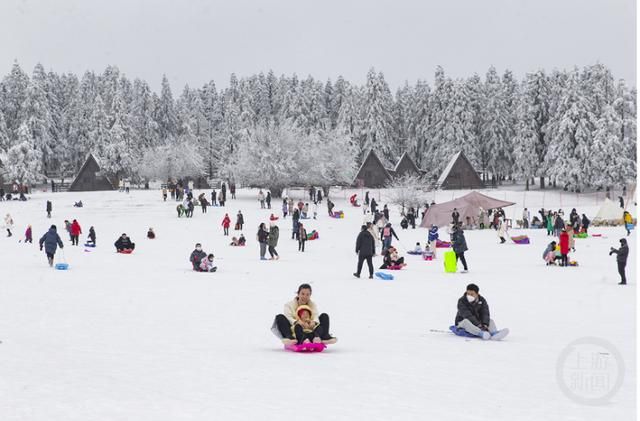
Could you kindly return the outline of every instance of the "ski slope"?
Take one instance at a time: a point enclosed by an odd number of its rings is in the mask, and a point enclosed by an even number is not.
[[[362,209],[348,206],[349,191],[332,191],[337,210],[345,210],[345,220],[329,219],[323,202],[317,220],[306,220],[306,230],[318,229],[320,240],[308,242],[303,254],[291,238],[291,219],[280,220],[279,261],[260,261],[255,235],[259,222],[267,222],[271,211],[281,216],[281,202],[274,199],[274,211],[260,210],[256,190],[241,190],[226,208],[210,208],[206,215],[196,206],[193,219],[177,218],[174,201],[162,202],[159,190],[130,192],[34,193],[28,202],[0,202],[0,217],[10,211],[15,223],[13,238],[0,237],[0,414],[1,421],[262,420],[304,419],[325,420],[633,420],[636,413],[636,235],[628,237],[631,254],[627,272],[630,285],[619,287],[615,259],[607,253],[625,233],[622,227],[591,229],[607,238],[576,239],[577,251],[569,256],[581,265],[573,268],[545,267],[541,254],[550,239],[543,230],[527,230],[531,245],[500,244],[494,230],[467,231],[469,274],[444,274],[441,254],[431,263],[406,254],[407,267],[392,281],[371,280],[355,278],[355,239],[363,220]],[[605,406],[582,405],[563,393],[557,379],[558,360],[569,343],[584,336],[602,338],[615,347],[624,362],[624,379],[621,387]],[[331,331],[340,340],[321,354],[306,355],[286,352],[268,328],[301,282],[310,282],[318,309],[331,315]],[[469,340],[431,330],[446,330],[454,319],[457,301],[470,281],[479,285],[498,327],[509,327],[512,333],[502,342]],[[35,242],[54,222],[65,244],[64,257],[71,267],[67,272],[51,269],[36,245],[20,243],[27,225],[32,224]],[[572,195],[546,192],[544,207],[569,211],[574,207],[592,217],[598,209],[594,198]],[[220,224],[226,210],[234,221],[238,209],[244,213],[247,248],[230,247]],[[71,246],[62,221],[77,218],[82,227],[81,246],[91,225],[95,226],[98,247],[93,251]],[[193,273],[188,258],[196,241],[216,256],[217,273]],[[401,253],[426,239],[426,229],[400,230],[397,208],[390,207]],[[507,210],[507,217],[520,219],[523,192],[488,191],[498,199],[517,200],[519,205]],[[116,255],[112,242],[125,231],[137,245],[133,255]],[[533,216],[544,200],[535,192],[526,203]],[[436,200],[440,202],[465,193],[439,192]],[[53,200],[53,218],[46,219],[45,201]],[[146,240],[147,228],[153,227],[158,238]],[[84,201],[84,209],[71,207],[76,200]]]

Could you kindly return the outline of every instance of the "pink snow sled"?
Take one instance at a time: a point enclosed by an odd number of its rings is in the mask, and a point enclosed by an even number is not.
[[[400,270],[405,266],[403,265],[394,265],[386,267],[387,270]]]
[[[446,241],[442,241],[438,239],[437,241],[436,239],[436,248],[449,248],[451,247],[451,243]]]
[[[344,212],[342,211],[335,211],[337,212],[332,212],[334,213],[330,216],[337,219],[344,219]]]
[[[520,235],[522,236],[515,236],[511,237],[512,241],[517,244],[530,244],[530,242],[529,237],[525,235]]]
[[[296,352],[322,352],[327,346],[323,343],[305,343],[301,344],[293,344],[284,346],[285,350]]]
[[[117,253],[124,254],[131,254],[133,251],[133,249],[125,249],[117,251]]]

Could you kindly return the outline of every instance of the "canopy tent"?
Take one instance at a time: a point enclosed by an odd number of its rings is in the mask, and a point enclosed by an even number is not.
[[[598,212],[592,222],[597,225],[598,224],[606,223],[609,224],[622,224],[622,220],[623,210],[618,203],[613,201],[606,197],[605,200],[601,206]]]
[[[447,225],[452,222],[451,215],[455,207],[460,215],[460,221],[464,223],[469,216],[473,221],[477,221],[481,209],[485,210],[494,209],[514,205],[515,203],[492,198],[478,192],[473,191],[461,197],[448,202],[433,205],[429,207],[422,220],[421,227],[429,227],[433,224],[437,226],[442,226]]]

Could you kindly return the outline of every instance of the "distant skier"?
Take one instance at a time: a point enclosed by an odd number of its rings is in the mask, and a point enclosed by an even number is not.
[[[627,260],[629,252],[628,244],[626,239],[622,238],[620,241],[621,245],[619,249],[611,248],[610,249],[609,255],[615,254],[618,256],[616,257],[618,268],[618,272],[621,277],[621,281],[619,285],[627,285],[625,272]]]
[[[465,294],[458,300],[455,321],[455,326],[463,329],[467,332],[484,340],[501,340],[509,333],[508,329],[498,330],[494,322],[490,317],[490,312],[488,304],[485,298],[479,294],[479,287],[474,284],[467,285]]]
[[[57,247],[63,248],[64,247],[61,239],[57,233],[57,229],[55,225],[52,225],[48,231],[43,235],[39,241],[40,250],[42,251],[44,244],[44,246],[48,261],[50,267],[53,266],[54,257]]]

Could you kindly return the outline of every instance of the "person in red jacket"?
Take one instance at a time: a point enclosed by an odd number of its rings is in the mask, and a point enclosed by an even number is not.
[[[561,257],[561,266],[568,266],[569,239],[569,236],[565,229],[563,229],[559,237],[559,241]]]
[[[225,214],[225,216],[223,220],[221,225],[223,226],[224,231],[224,235],[227,236],[229,235],[229,228],[231,221],[231,220],[228,214]]]
[[[70,232],[72,244],[78,246],[79,236],[82,232],[81,228],[78,222],[74,219],[71,225]]]

